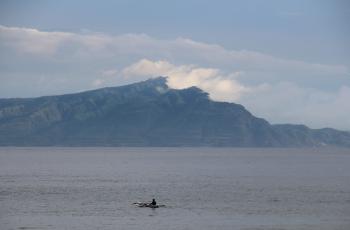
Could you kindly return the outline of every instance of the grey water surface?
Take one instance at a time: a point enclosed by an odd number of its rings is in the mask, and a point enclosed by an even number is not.
[[[325,229],[350,229],[350,149],[251,149],[229,148],[58,148],[21,148],[8,147],[0,149],[0,230],[49,229],[144,229],[240,229],[247,230],[270,229],[276,230],[289,229]],[[150,201],[153,197],[166,207],[156,209],[135,207],[132,203],[138,201]]]

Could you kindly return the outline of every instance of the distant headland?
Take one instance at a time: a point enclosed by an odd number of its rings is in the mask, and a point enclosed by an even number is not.
[[[210,99],[207,93],[198,88],[194,87],[179,90],[168,88],[165,77],[159,77],[128,85],[105,88],[73,94],[19,99],[0,99],[0,146],[138,146],[142,147],[153,146],[204,146],[227,147],[316,147],[329,146],[350,147],[350,133],[329,128],[321,129],[311,129],[303,125],[295,125],[289,124],[273,125],[263,119],[255,117],[241,105],[227,102],[217,102]]]

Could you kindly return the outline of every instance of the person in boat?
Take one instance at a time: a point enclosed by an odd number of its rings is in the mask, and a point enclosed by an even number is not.
[[[156,203],[155,199],[152,199],[152,203],[151,201],[150,205],[154,206],[158,204]]]

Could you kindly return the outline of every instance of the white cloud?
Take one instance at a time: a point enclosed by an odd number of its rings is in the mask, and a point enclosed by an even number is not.
[[[125,76],[146,76],[150,77],[160,75],[168,75],[166,74],[170,72],[175,68],[177,68],[175,66],[165,61],[155,61],[155,62],[145,59],[143,59],[127,67],[122,70],[122,74]]]
[[[35,55],[54,55],[64,52],[64,57],[72,61],[75,57],[76,61],[86,58],[90,60],[98,60],[102,58],[126,58],[122,55],[134,60],[143,58],[167,60],[177,63],[192,63],[200,65],[214,66],[229,70],[233,68],[248,71],[262,71],[276,73],[290,72],[300,74],[314,73],[319,74],[349,74],[347,67],[342,65],[329,65],[285,59],[253,51],[239,50],[228,50],[221,46],[214,44],[210,44],[194,41],[190,39],[180,38],[173,40],[161,40],[150,37],[144,34],[125,34],[116,36],[94,33],[86,34],[82,34],[63,32],[44,32],[36,29],[11,27],[0,26],[0,44],[11,47],[21,53],[27,53]]]
[[[93,34],[85,35],[66,32],[48,32],[40,31],[36,29],[29,28],[7,27],[0,25],[0,41],[3,45],[7,45],[14,48],[17,52],[21,53],[25,53],[39,55],[54,55],[58,52],[59,48],[64,48],[65,45],[71,46],[71,51],[77,52],[82,45],[84,49],[91,51],[100,51],[105,48],[112,41],[112,37],[101,34]]]
[[[249,91],[249,89],[236,81],[234,77],[240,76],[241,72],[235,72],[227,75],[221,74],[218,69],[197,67],[193,65],[184,65],[176,66],[166,61],[152,61],[145,59],[143,59],[127,67],[122,71],[122,75],[131,78],[139,80],[155,76],[168,76],[168,86],[175,89],[181,89],[196,86],[209,93],[210,97],[215,100],[224,101],[234,101],[238,99],[243,92]]]
[[[120,72],[116,69],[108,69],[101,71],[102,75],[107,76],[114,76],[118,74]]]
[[[54,54],[58,46],[63,42],[75,35],[70,33],[60,32],[43,32],[36,29],[27,28],[7,27],[0,25],[0,39],[1,43],[10,46],[14,48],[19,52],[50,55]]]

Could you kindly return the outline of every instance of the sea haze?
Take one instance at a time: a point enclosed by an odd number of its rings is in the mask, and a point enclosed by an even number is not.
[[[19,229],[146,229],[243,229],[247,230],[270,229],[325,229],[350,229],[350,156],[349,149],[330,149],[320,148],[300,149],[200,148],[22,148],[2,147],[0,151],[0,225],[2,230]],[[150,201],[153,197],[166,207],[155,209],[135,207],[132,203],[138,201]]]

